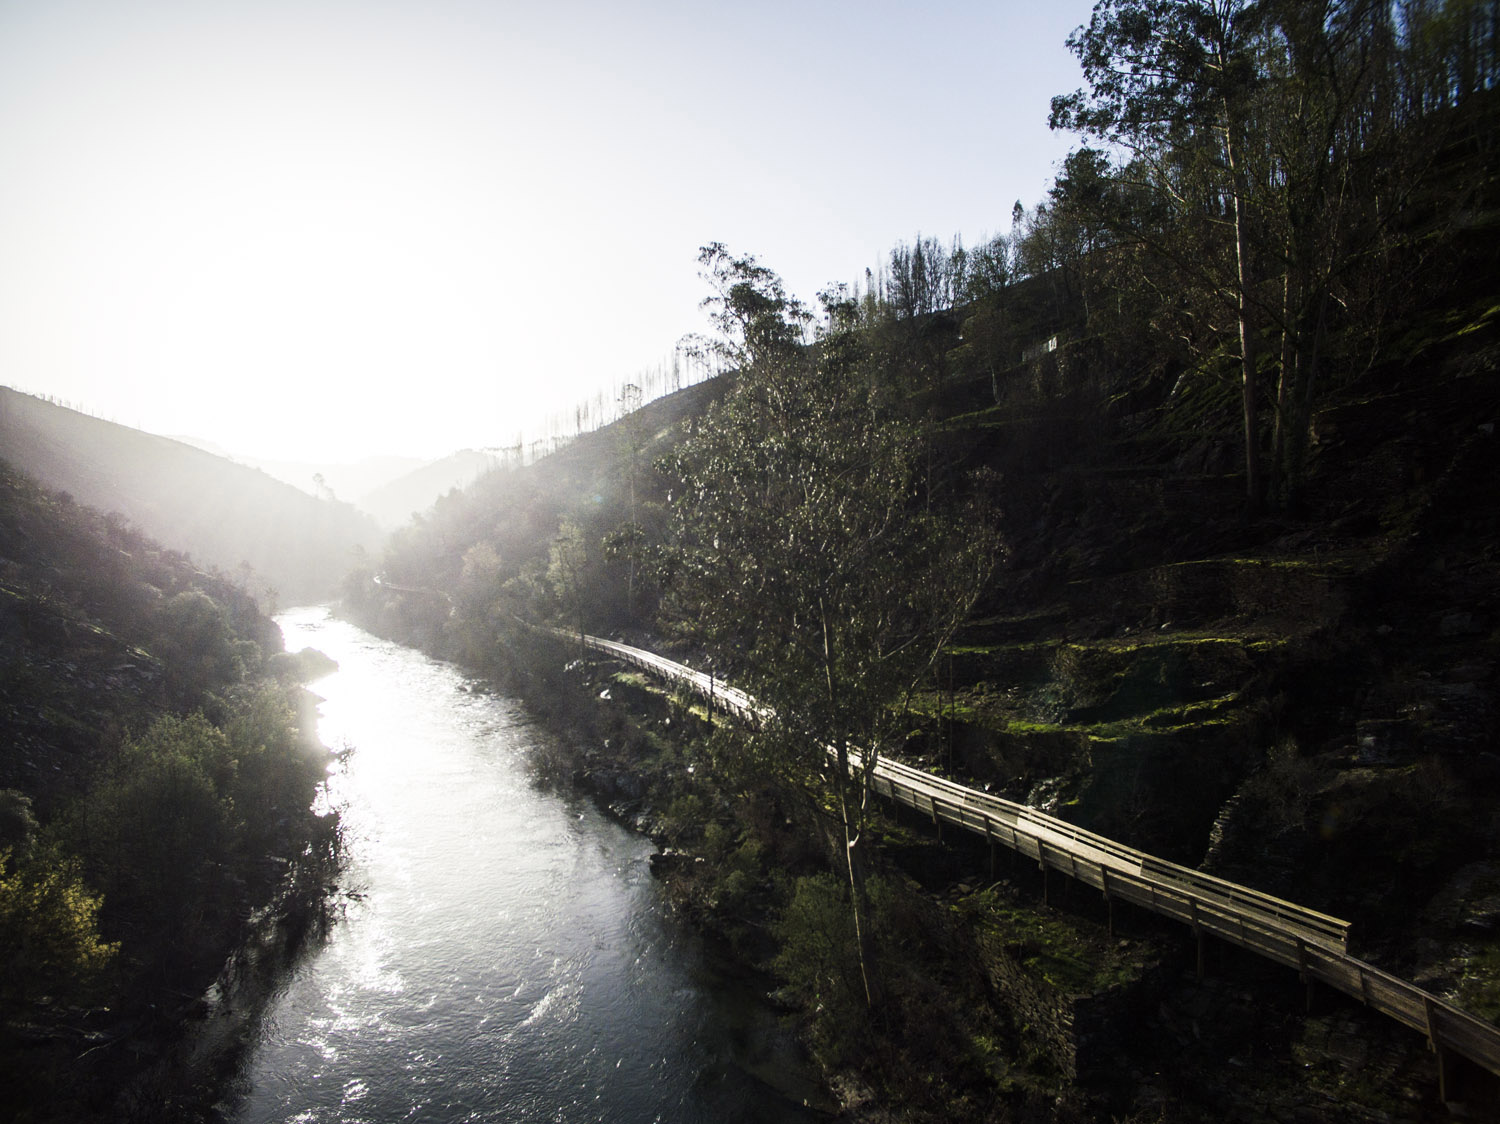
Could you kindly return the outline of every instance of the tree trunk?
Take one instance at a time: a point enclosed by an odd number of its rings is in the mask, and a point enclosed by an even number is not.
[[[872,926],[870,921],[862,836],[850,795],[854,784],[850,776],[847,743],[841,740],[837,748],[837,768],[839,772],[839,806],[850,891],[851,906],[860,971],[868,1010],[875,1011],[882,1005],[883,995],[875,959]]]
[[[1288,503],[1293,506],[1298,503],[1311,434],[1313,407],[1326,327],[1327,309],[1329,294],[1326,286],[1321,295],[1319,305],[1309,332],[1305,323],[1301,333],[1304,340],[1311,335],[1311,344],[1298,351],[1298,382],[1292,405],[1293,421],[1289,434],[1288,459]]]
[[[1294,423],[1292,415],[1299,351],[1296,330],[1291,272],[1289,266],[1283,277],[1281,352],[1271,456],[1269,492],[1272,497],[1284,499],[1284,494],[1290,474],[1288,460],[1288,432]]]
[[[863,801],[851,804],[851,796],[857,787],[862,792],[866,775],[873,761],[874,747],[864,748],[859,782],[851,780],[847,729],[838,732],[834,746],[836,775],[835,780],[856,942],[856,948],[868,1010],[874,1011],[881,1005],[882,994],[875,962],[863,857],[862,823]],[[823,667],[828,702],[831,713],[836,713],[839,694],[835,672],[834,635],[826,602],[820,594],[818,608],[822,627]]]
[[[1265,495],[1259,432],[1259,384],[1256,361],[1257,353],[1255,330],[1251,319],[1248,234],[1244,199],[1245,191],[1233,141],[1233,117],[1226,103],[1225,154],[1231,181],[1236,260],[1237,309],[1242,365],[1242,410],[1245,447],[1246,497],[1251,512],[1258,514],[1263,510]]]

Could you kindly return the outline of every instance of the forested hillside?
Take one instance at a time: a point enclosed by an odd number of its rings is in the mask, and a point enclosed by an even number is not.
[[[43,489],[0,460],[0,1045],[8,1120],[68,1121],[195,1118],[224,1058],[183,1041],[187,1016],[203,1014],[201,996],[248,941],[263,955],[318,920],[338,855],[338,819],[312,807],[329,758],[313,738],[298,684],[316,663],[315,656],[285,654],[278,629],[232,581],[207,575],[120,520]]]
[[[1072,40],[1084,86],[1055,100],[1052,121],[1085,137],[1042,203],[1016,212],[1011,232],[975,249],[918,237],[854,287],[831,286],[811,310],[756,259],[710,244],[701,256],[713,348],[735,371],[579,441],[565,456],[485,478],[398,534],[375,572],[351,579],[344,604],[371,626],[520,683],[581,734],[578,758],[564,764],[660,835],[680,899],[747,959],[777,973],[840,1087],[917,1119],[1440,1119],[1423,1042],[1349,1006],[1308,1016],[1242,963],[1220,987],[1180,978],[1176,939],[1143,925],[1117,944],[1088,906],[1042,901],[1029,871],[997,874],[866,802],[860,774],[826,766],[828,747],[895,754],[1171,859],[1222,874],[1354,922],[1355,952],[1489,1020],[1500,1014],[1500,870],[1495,867],[1500,615],[1500,223],[1496,155],[1500,45],[1493,4],[1210,4],[1104,0]],[[581,668],[575,650],[538,643],[517,617],[666,648],[751,689],[776,712],[760,731],[713,730],[627,671]]]
[[[234,577],[258,596],[284,605],[315,602],[329,597],[359,552],[378,550],[383,535],[372,519],[347,504],[316,498],[271,477],[177,441],[140,432],[0,387],[0,456],[50,488],[68,493],[80,503],[118,514],[161,543],[191,555],[197,564]]]

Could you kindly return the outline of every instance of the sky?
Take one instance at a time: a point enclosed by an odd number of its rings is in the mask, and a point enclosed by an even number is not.
[[[197,437],[244,457],[345,461],[379,453],[434,458],[458,449],[505,445],[544,418],[665,360],[683,334],[706,330],[696,251],[711,240],[755,256],[809,304],[829,282],[855,282],[918,234],[975,243],[1008,230],[1013,203],[1034,206],[1076,138],[1046,129],[1050,99],[1081,84],[1064,39],[1092,10],[1085,0],[896,3],[876,0],[208,0],[0,0],[0,383],[155,433]]]

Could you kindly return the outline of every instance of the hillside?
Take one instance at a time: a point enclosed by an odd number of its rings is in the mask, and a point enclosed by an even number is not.
[[[457,488],[465,487],[501,462],[497,455],[475,450],[462,450],[447,457],[415,467],[373,488],[354,494],[354,501],[361,510],[370,513],[383,528],[394,529],[410,521],[413,516],[430,508],[438,498]]]
[[[407,526],[395,532],[383,556],[370,561],[390,584],[458,592],[474,615],[462,614],[451,622],[456,631],[444,640],[436,634],[447,627],[429,615],[434,611],[446,615],[446,602],[381,596],[370,580],[375,570],[352,573],[343,590],[348,607],[378,631],[453,654],[456,643],[467,659],[483,665],[491,658],[486,639],[497,620],[539,592],[552,539],[565,515],[583,520],[600,536],[622,520],[637,522],[657,538],[665,531],[664,483],[651,466],[676,445],[684,424],[698,415],[723,391],[718,380],[709,380],[659,398],[623,420],[578,437],[561,450],[530,466],[494,468],[465,489],[449,492]],[[598,570],[599,586],[590,594],[600,606],[617,605],[629,596],[627,567],[613,563]],[[639,606],[644,617],[661,591],[643,564]],[[512,581],[511,596],[502,604],[492,600],[497,585]],[[638,621],[615,619],[617,627],[639,627]],[[638,491],[636,509],[631,511],[631,482]],[[472,644],[459,634],[473,630]]]
[[[935,316],[922,328],[922,345],[952,365],[911,399],[911,409],[934,420],[933,473],[953,482],[988,472],[1007,554],[971,619],[947,648],[915,709],[923,721],[904,749],[910,761],[1030,804],[1152,852],[1353,920],[1355,953],[1489,1018],[1500,1012],[1500,877],[1493,801],[1500,722],[1500,518],[1494,481],[1500,478],[1500,296],[1483,268],[1462,269],[1466,288],[1409,311],[1390,358],[1330,387],[1321,401],[1297,510],[1247,514],[1234,455],[1235,400],[1221,388],[1189,384],[1167,362],[1120,365],[1100,338],[1068,337],[997,372],[964,369],[964,316]],[[573,652],[541,655],[508,625],[513,610],[573,624],[556,563],[570,521],[588,544],[583,613],[589,628],[697,659],[710,657],[732,682],[740,653],[695,649],[693,618],[674,597],[669,557],[672,477],[643,469],[669,456],[728,380],[707,384],[528,469],[490,475],[396,537],[383,562],[389,582],[430,594],[351,584],[345,606],[369,625],[514,682],[546,682],[538,704],[566,723],[583,722],[565,676],[517,661],[571,660]],[[1249,1033],[1287,1036],[1321,1080],[1364,1081],[1367,1106],[1436,1095],[1420,1072],[1422,1045],[1365,1016],[1286,1023],[1211,992],[1228,1030],[1183,1044],[1170,1020],[1153,1032],[1185,1052],[1182,1072],[1152,1093],[1204,1105],[1266,1082],[1264,1118],[1315,1095],[1271,1053],[1239,1081],[1220,1076]],[[644,742],[621,734],[613,717],[591,736],[637,748],[587,751],[570,769],[637,810],[642,784],[621,778],[633,768],[667,786],[658,810],[680,797],[681,774],[659,773],[646,746],[669,733],[629,675],[602,672],[592,688],[657,716]],[[1311,1039],[1331,1027],[1377,1041],[1380,1057],[1354,1076]],[[1120,1069],[1142,1063],[1105,1033],[1091,1054],[1092,1081],[1142,1092]],[[977,877],[905,846],[891,855],[948,894]],[[644,551],[632,584],[618,534],[634,524],[663,552]],[[691,829],[660,827],[674,850],[703,847]],[[1164,1012],[1210,1001],[1192,990],[1168,993]]]
[[[279,631],[245,592],[109,516],[42,488],[0,461],[0,1065],[10,1120],[73,1122],[202,1118],[197,1100],[216,1086],[214,1068],[235,1060],[189,1037],[205,991],[249,945],[268,971],[318,922],[337,861],[337,816],[314,813],[312,802],[329,760],[311,734],[313,715],[297,688],[316,657],[285,654]],[[247,1012],[267,979],[242,965],[232,978]]]
[[[382,535],[372,520],[344,504],[317,499],[265,474],[178,442],[98,419],[0,387],[0,457],[52,489],[69,493],[77,502],[122,516],[158,542],[191,555],[198,565],[246,580],[258,595],[272,589],[281,605],[328,598],[359,552],[378,550]]]
[[[1330,10],[1103,4],[1072,40],[1086,86],[1052,101],[1052,124],[1083,134],[1045,200],[981,248],[920,238],[859,287],[829,287],[814,313],[756,259],[711,242],[699,252],[714,349],[734,373],[708,385],[675,425],[646,412],[528,470],[493,474],[397,534],[375,573],[350,580],[344,605],[367,625],[504,679],[570,735],[544,772],[585,786],[655,840],[673,899],[777,987],[856,1120],[1441,1120],[1452,1100],[1489,1119],[1500,1102],[1493,1073],[1427,1066],[1424,1041],[1358,1005],[1297,990],[1286,972],[1220,955],[1218,981],[1173,932],[1085,896],[873,801],[851,745],[1007,797],[1128,845],[1351,922],[1350,952],[1492,1023],[1500,1014],[1500,756],[1500,506],[1500,171],[1495,161],[1499,40],[1461,4],[1414,10],[1399,34],[1378,11],[1356,27]],[[750,690],[768,710],[744,729],[561,636],[620,636]]]
[[[369,515],[385,530],[395,529],[430,507],[441,495],[469,484],[503,460],[498,454],[466,449],[432,461],[397,456],[373,457],[352,463],[322,463],[314,461],[265,460],[235,456],[215,444],[182,437],[186,444],[265,472],[269,476],[323,499],[342,499]]]
[[[326,495],[329,490],[337,498],[359,497],[375,490],[406,474],[420,469],[424,463],[420,458],[393,456],[368,457],[354,462],[324,462],[309,460],[270,460],[238,455],[212,442],[185,435],[170,435],[175,439],[218,456],[261,470],[273,477],[313,495]]]

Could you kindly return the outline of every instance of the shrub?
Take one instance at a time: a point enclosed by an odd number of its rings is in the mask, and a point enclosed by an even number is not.
[[[231,800],[248,846],[259,849],[269,844],[279,825],[308,811],[317,785],[325,776],[325,758],[304,744],[295,723],[293,712],[284,693],[275,689],[261,689],[247,698],[224,729],[227,751],[233,757],[234,769],[219,791]]]
[[[0,849],[0,997],[7,1006],[34,1003],[45,998],[63,1001],[79,998],[115,955],[119,945],[101,941],[96,922],[102,900],[85,887],[79,862],[48,848],[17,862],[10,848]]]
[[[235,633],[223,608],[201,591],[192,590],[177,594],[165,602],[158,611],[151,651],[167,664],[169,687],[176,701],[188,705],[200,704],[206,694],[242,680],[245,669]]]
[[[111,900],[120,907],[141,906],[153,913],[179,914],[191,905],[211,866],[228,851],[234,828],[234,806],[227,793],[232,789],[238,766],[225,735],[198,713],[186,718],[164,717],[157,720],[142,738],[127,742],[117,760],[76,811],[72,826],[73,841]]]
[[[0,848],[12,848],[20,858],[24,858],[30,851],[38,830],[38,822],[32,810],[32,800],[27,794],[15,789],[0,790]]]
[[[865,1005],[847,886],[831,874],[821,873],[797,879],[791,899],[772,928],[780,949],[773,961],[773,968],[812,1015],[812,1036],[815,1048],[827,1065],[841,1065],[863,1041]]]

